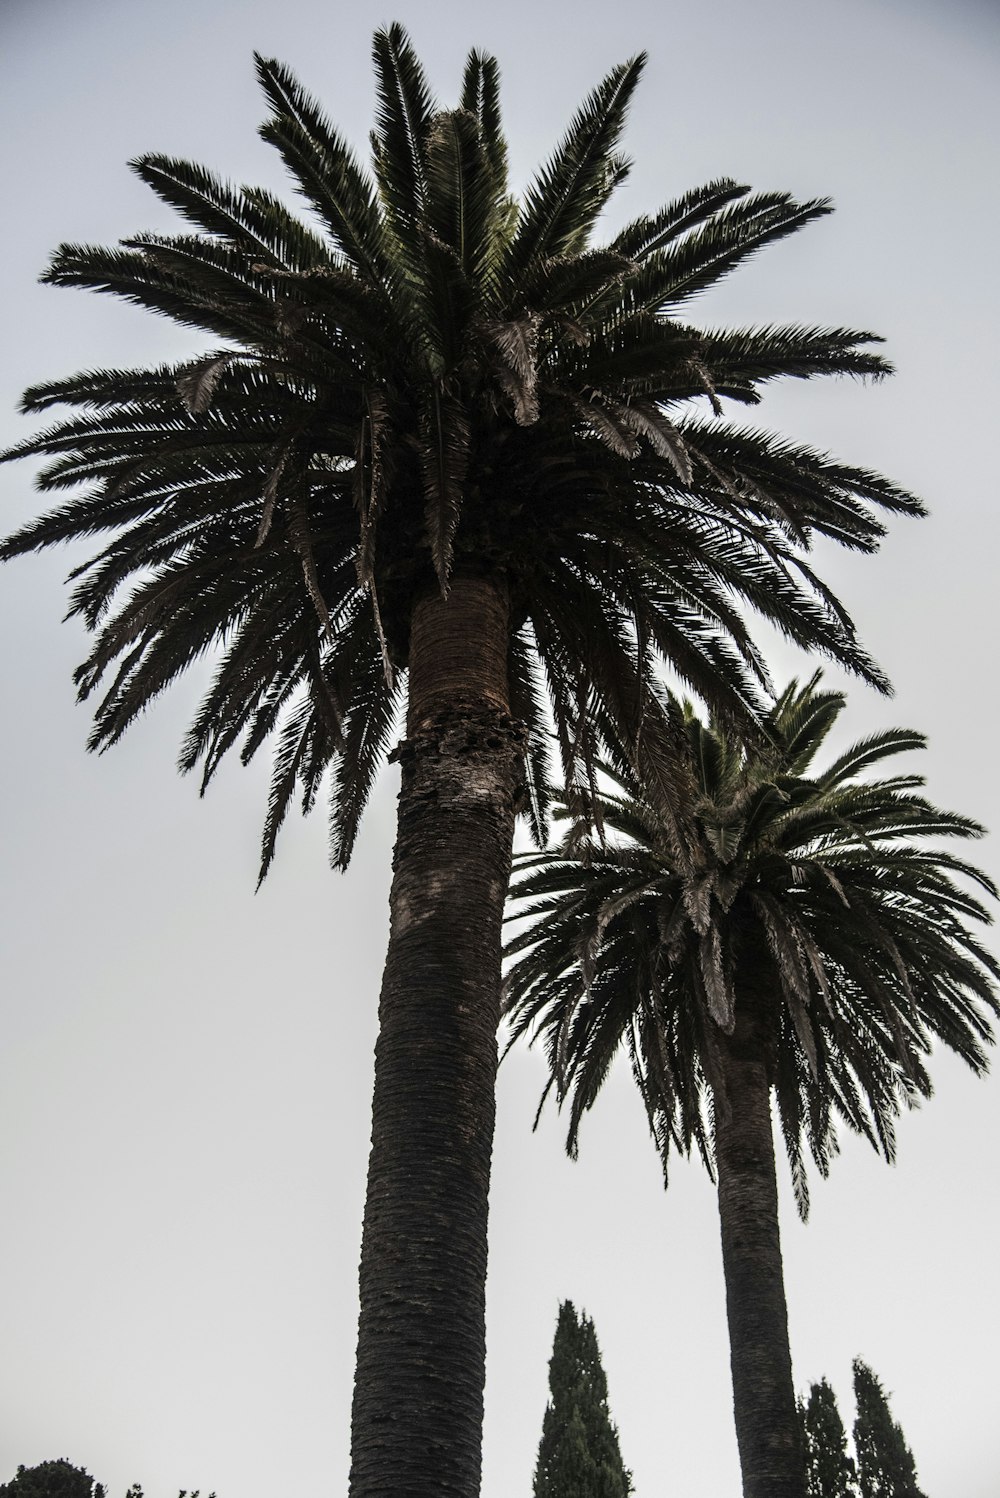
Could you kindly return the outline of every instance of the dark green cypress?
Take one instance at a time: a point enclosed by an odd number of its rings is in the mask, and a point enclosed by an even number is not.
[[[857,1476],[855,1464],[848,1452],[847,1436],[832,1387],[824,1379],[811,1385],[808,1403],[799,1402],[806,1466],[808,1498],[858,1498]]]
[[[887,1397],[877,1377],[865,1363],[857,1359],[853,1363],[855,1396],[857,1413],[854,1428],[854,1442],[858,1465],[861,1498],[926,1498],[918,1484],[914,1459],[900,1427],[892,1418]]]
[[[560,1307],[549,1370],[550,1398],[545,1413],[534,1479],[534,1498],[627,1498],[632,1489],[631,1475],[622,1462],[617,1431],[608,1411],[606,1378],[602,1365],[594,1324],[584,1313],[578,1316],[572,1303],[566,1300]]]

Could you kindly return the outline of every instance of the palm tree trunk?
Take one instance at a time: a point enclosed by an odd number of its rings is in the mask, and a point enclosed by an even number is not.
[[[806,1498],[805,1466],[792,1375],[778,1218],[777,1186],[770,1112],[770,1089],[764,1047],[756,1037],[753,1020],[742,1016],[732,1037],[720,1036],[721,1083],[715,1093],[715,1139],[720,1220],[730,1342],[735,1416],[745,1498]]]
[[[352,1433],[351,1498],[476,1498],[480,1484],[485,1342],[486,1239],[499,1013],[501,922],[509,875],[516,801],[522,777],[523,733],[510,717],[507,672],[509,629],[506,591],[489,579],[455,579],[446,601],[436,592],[418,602],[412,619],[407,736],[397,752],[402,767],[388,953],[381,992],[370,1161],[360,1269],[361,1308]]]

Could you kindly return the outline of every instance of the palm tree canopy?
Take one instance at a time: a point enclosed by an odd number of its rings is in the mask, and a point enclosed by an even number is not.
[[[725,405],[753,406],[770,379],[834,374],[877,377],[889,370],[865,331],[778,326],[713,332],[685,321],[689,304],[752,254],[829,212],[829,205],[718,179],[593,247],[596,220],[629,168],[618,147],[643,58],[615,67],[580,108],[561,143],[518,201],[510,193],[495,59],[471,53],[456,108],[436,104],[404,30],[394,25],[373,39],[378,104],[370,172],[281,63],[256,59],[270,113],[260,132],[280,153],[307,210],[300,218],[264,189],[231,186],[190,162],[149,154],[131,165],[190,225],[185,233],[139,235],[112,248],[63,244],[44,279],[114,294],[207,335],[212,345],[191,364],[89,371],[27,391],[24,411],[73,410],[5,455],[45,457],[40,488],[74,495],[6,541],[0,557],[96,535],[100,549],[75,570],[71,609],[95,635],[77,679],[82,699],[99,692],[91,747],[105,749],[191,662],[214,652],[218,667],[181,751],[180,764],[210,779],[229,749],[248,761],[277,736],[262,869],[293,798],[310,808],[329,769],[333,860],[346,866],[366,798],[392,733],[415,599],[459,574],[496,577],[510,596],[512,708],[530,727],[529,767],[536,832],[544,821],[545,697],[551,697],[566,771],[591,752],[602,717],[626,724],[648,664],[662,658],[715,707],[753,712],[767,672],[737,606],[744,602],[797,641],[884,685],[841,606],[809,569],[806,552],[817,534],[869,552],[883,535],[882,512],[920,513],[918,501],[883,478],[724,417]]]
[[[511,942],[507,1002],[515,1039],[533,1031],[544,1041],[558,1098],[571,1097],[569,1147],[575,1153],[582,1114],[593,1103],[619,1045],[626,1046],[665,1168],[671,1144],[688,1153],[694,1145],[713,1170],[711,1111],[720,1042],[734,1033],[736,1014],[753,1010],[762,1021],[770,1077],[802,1215],[808,1206],[803,1143],[824,1175],[836,1150],[835,1123],[840,1118],[892,1159],[898,1111],[932,1092],[926,1057],[937,1040],[958,1054],[976,1074],[985,1070],[1000,967],[969,927],[991,918],[977,892],[996,896],[991,880],[942,844],[980,836],[979,824],[930,804],[915,773],[875,774],[887,759],[925,745],[920,734],[896,729],[866,737],[819,770],[813,761],[845,705],[842,693],[822,689],[818,673],[804,687],[793,681],[766,717],[767,740],[748,743],[669,698],[663,709],[683,747],[681,771],[668,790],[625,753],[603,768],[610,788],[599,793],[600,837],[589,814],[573,814],[560,850],[519,858],[510,918],[530,921]],[[680,812],[672,803],[685,776]]]

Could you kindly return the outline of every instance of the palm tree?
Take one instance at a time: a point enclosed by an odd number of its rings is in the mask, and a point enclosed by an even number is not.
[[[437,106],[404,31],[393,25],[374,39],[377,104],[371,175],[283,65],[257,59],[270,113],[261,134],[278,149],[308,209],[303,220],[262,189],[226,185],[200,166],[152,154],[132,165],[194,231],[140,235],[113,248],[62,245],[46,274],[49,283],[107,291],[209,336],[215,345],[186,366],[90,371],[27,391],[27,412],[68,405],[72,412],[13,451],[47,459],[41,489],[80,491],[6,541],[1,557],[97,534],[97,553],[75,571],[71,609],[95,635],[77,678],[81,698],[97,697],[91,748],[105,750],[192,661],[212,654],[218,667],[181,751],[182,769],[201,767],[203,789],[231,749],[246,763],[273,741],[274,768],[263,838],[262,875],[289,805],[329,796],[333,863],[346,866],[371,785],[406,708],[390,940],[381,1000],[370,1171],[362,1255],[352,1494],[476,1492],[480,1462],[487,1195],[493,1125],[502,915],[517,811],[543,836],[550,707],[567,776],[592,763],[602,724],[634,733],[651,665],[664,659],[712,703],[746,719],[766,672],[738,606],[745,602],[793,638],[881,684],[843,609],[810,570],[805,552],[815,535],[870,552],[882,536],[881,511],[919,513],[917,501],[882,478],[722,417],[723,401],[752,406],[770,378],[887,372],[867,333],[811,327],[705,332],[681,320],[687,304],[755,252],[828,212],[829,205],[715,180],[593,248],[595,222],[628,168],[617,147],[643,58],[615,67],[587,100],[520,202],[509,194],[495,60],[472,52],[456,109]]]
[[[697,1151],[717,1180],[737,1431],[746,1498],[804,1498],[805,1475],[791,1370],[778,1224],[771,1099],[775,1101],[801,1212],[807,1209],[805,1145],[824,1176],[836,1149],[835,1123],[841,1119],[892,1160],[896,1115],[932,1090],[925,1059],[935,1040],[955,1051],[977,1073],[984,1071],[1000,968],[968,929],[989,914],[961,879],[997,893],[984,874],[939,846],[938,839],[978,837],[979,825],[927,802],[913,773],[874,779],[868,774],[888,758],[925,743],[917,733],[890,730],[860,741],[819,772],[813,759],[844,706],[842,694],[821,690],[818,678],[787,688],[766,719],[766,737],[748,741],[668,699],[641,755],[623,751],[606,771],[615,787],[598,795],[602,836],[576,806],[561,850],[520,858],[512,916],[531,920],[508,946],[517,959],[506,980],[514,1040],[532,1031],[543,1039],[552,1072],[546,1091],[570,1103],[569,1151],[620,1047],[626,1048],[665,1170],[672,1147]],[[656,770],[659,742],[686,740],[684,763],[668,791]]]

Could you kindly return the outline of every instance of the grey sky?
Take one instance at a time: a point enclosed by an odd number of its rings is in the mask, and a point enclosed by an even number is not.
[[[72,705],[71,672],[84,650],[79,628],[61,624],[68,553],[16,564],[0,580],[0,700],[4,701],[0,969],[0,1473],[58,1455],[88,1466],[118,1498],[135,1479],[155,1498],[196,1486],[233,1498],[344,1488],[376,1000],[384,944],[395,782],[386,774],[347,877],[327,871],[322,814],[289,825],[265,889],[252,894],[266,770],[225,772],[204,804],[173,763],[197,682],[179,687],[108,757],[86,757],[87,714]],[[644,47],[651,53],[627,142],[636,167],[615,208],[625,217],[719,174],[837,201],[838,214],[763,256],[697,309],[705,323],[798,320],[877,329],[900,373],[882,386],[789,387],[764,408],[768,424],[889,474],[927,498],[930,520],[895,524],[879,559],[821,558],[898,690],[890,704],[854,687],[849,735],[889,722],[927,730],[930,794],[945,805],[1000,825],[996,778],[996,276],[1000,18],[987,3],[772,0],[667,7],[640,3],[371,3],[9,0],[0,11],[0,146],[7,225],[0,374],[3,441],[29,430],[12,412],[25,385],[84,367],[178,357],[198,342],[112,300],[37,287],[35,277],[60,239],[104,242],[173,220],[124,165],[133,154],[160,149],[287,192],[275,154],[260,142],[251,50],[282,57],[363,150],[372,114],[370,32],[388,19],[404,21],[442,99],[452,98],[470,45],[499,55],[514,169],[521,181],[548,152],[582,96],[614,62]],[[529,1492],[558,1300],[569,1295],[596,1319],[624,1452],[640,1497],[725,1498],[738,1492],[717,1224],[711,1186],[697,1167],[677,1163],[668,1195],[624,1070],[584,1126],[580,1163],[566,1162],[555,1117],[529,1133],[543,1065],[525,1054],[503,1067],[493,1196],[484,1498]],[[894,1170],[852,1140],[814,1197],[811,1223],[783,1222],[796,1380],[831,1377],[849,1414],[849,1360],[860,1353],[890,1388],[931,1498],[995,1498],[1000,1479],[995,1387],[998,1088],[937,1057],[937,1098],[901,1123]],[[2,470],[3,532],[39,506],[26,470]],[[803,664],[775,646],[778,679]],[[995,838],[977,852],[1000,875]]]

